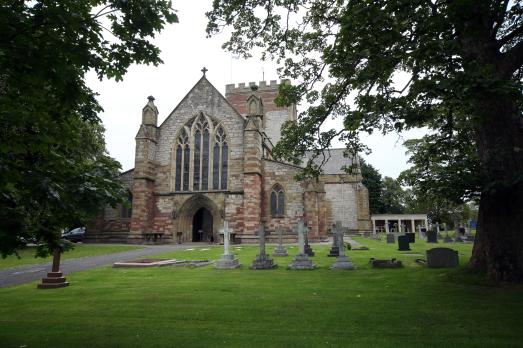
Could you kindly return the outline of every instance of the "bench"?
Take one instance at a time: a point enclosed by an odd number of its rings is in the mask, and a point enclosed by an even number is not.
[[[146,232],[144,233],[143,233],[145,241],[148,244],[152,244],[161,243],[164,232]]]

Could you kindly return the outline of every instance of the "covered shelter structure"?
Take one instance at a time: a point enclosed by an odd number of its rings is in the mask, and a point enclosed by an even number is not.
[[[378,232],[384,232],[388,233],[395,232],[397,233],[402,232],[415,232],[418,227],[419,226],[427,228],[428,224],[427,214],[372,214],[371,217],[373,233],[374,235]]]

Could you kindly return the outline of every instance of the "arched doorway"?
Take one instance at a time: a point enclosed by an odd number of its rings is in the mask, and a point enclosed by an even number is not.
[[[196,211],[193,217],[192,226],[193,226],[192,237],[192,241],[195,242],[210,241],[213,234],[213,218],[212,214],[209,210],[204,207],[202,207]]]

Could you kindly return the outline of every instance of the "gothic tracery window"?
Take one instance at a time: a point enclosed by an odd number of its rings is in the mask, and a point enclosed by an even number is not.
[[[181,131],[177,141],[176,146],[173,150],[174,191],[194,191],[223,190],[227,189],[228,161],[228,147],[226,134],[222,125],[217,124],[202,113],[188,123]]]
[[[213,149],[213,190],[223,190],[227,188],[228,155],[228,146],[226,140],[225,132],[221,126],[219,126],[215,134],[215,141]]]
[[[276,184],[271,191],[270,196],[270,205],[271,215],[274,217],[280,217],[284,215],[285,201],[285,194],[283,188],[278,184]]]
[[[175,190],[180,192],[183,186],[183,190],[187,190],[188,186],[189,176],[188,177],[189,171],[190,149],[188,136],[186,130],[182,129],[178,138],[176,148],[175,171]]]

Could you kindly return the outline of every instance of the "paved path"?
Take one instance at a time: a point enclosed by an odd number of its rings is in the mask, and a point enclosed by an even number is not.
[[[169,251],[180,250],[197,247],[209,247],[208,244],[199,243],[189,244],[155,245],[147,245],[142,249],[123,252],[96,256],[64,260],[61,263],[61,270],[66,276],[71,273],[100,267],[112,264],[118,261],[126,261],[147,256],[151,256]],[[0,270],[0,288],[17,285],[38,280],[44,277],[51,268],[51,262],[44,264],[22,266]]]

